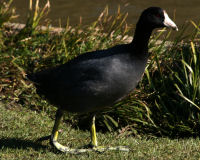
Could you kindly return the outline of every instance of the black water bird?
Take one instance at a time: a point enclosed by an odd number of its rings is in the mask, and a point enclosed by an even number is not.
[[[68,62],[55,68],[48,69],[31,75],[26,76],[32,81],[33,81],[40,94],[43,94],[50,102],[58,107],[54,126],[50,140],[58,150],[71,153],[79,153],[94,150],[98,150],[102,151],[107,150],[118,150],[127,151],[128,149],[122,146],[101,148],[97,144],[95,125],[95,116],[93,116],[91,127],[91,149],[72,149],[62,145],[57,142],[58,132],[58,127],[64,111],[75,112],[89,112],[98,111],[105,107],[110,106],[117,102],[130,93],[136,86],[143,74],[148,58],[148,44],[152,31],[156,28],[169,27],[178,30],[176,25],[168,16],[165,10],[158,7],[150,7],[143,11],[136,26],[135,34],[131,43],[127,44],[118,45],[108,49],[90,52],[83,54]]]

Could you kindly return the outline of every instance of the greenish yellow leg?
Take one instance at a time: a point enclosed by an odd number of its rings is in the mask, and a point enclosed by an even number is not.
[[[94,115],[92,119],[91,130],[91,142],[92,148],[94,151],[103,152],[108,150],[123,151],[129,151],[129,148],[127,146],[123,146],[109,147],[98,146],[96,132],[95,121],[95,117]]]
[[[63,112],[60,110],[58,110],[56,114],[55,124],[54,125],[50,141],[51,141],[51,142],[56,149],[62,152],[73,154],[86,153],[84,152],[92,151],[92,149],[72,149],[68,147],[64,146],[59,143],[58,144],[57,138],[58,140],[58,128],[63,116]]]
[[[63,116],[63,112],[62,111],[58,109],[56,115],[55,123],[53,129],[51,137],[51,143],[59,150],[63,152],[65,152],[69,150],[69,148],[60,144],[57,142],[58,136],[58,128]]]
[[[96,128],[95,125],[95,116],[92,117],[91,131],[91,143],[92,147],[97,147],[98,144],[97,143]]]

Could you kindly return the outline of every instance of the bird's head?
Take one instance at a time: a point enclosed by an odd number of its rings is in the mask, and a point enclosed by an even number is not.
[[[149,28],[153,29],[155,28],[159,28],[166,27],[171,28],[177,31],[178,31],[178,27],[177,26],[169,17],[166,11],[159,7],[151,7],[146,9],[142,12],[142,13],[140,17],[140,18],[139,22],[143,25],[144,25]]]

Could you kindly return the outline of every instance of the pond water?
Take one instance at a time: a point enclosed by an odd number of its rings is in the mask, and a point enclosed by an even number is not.
[[[128,12],[128,17],[127,22],[130,24],[136,24],[138,17],[142,11],[146,8],[150,6],[159,6],[167,11],[171,18],[174,19],[175,14],[175,21],[178,26],[182,25],[185,22],[189,20],[193,20],[196,22],[200,21],[200,0],[143,0],[50,0],[51,8],[50,12],[48,16],[51,20],[51,23],[55,26],[59,26],[59,22],[64,25],[67,20],[68,16],[70,20],[70,25],[75,25],[79,23],[81,16],[83,24],[88,24],[96,20],[105,7],[108,5],[110,14],[116,14],[119,4],[122,12]],[[16,9],[16,11],[19,17],[16,21],[24,24],[26,18],[29,4],[29,0],[13,0],[13,5]],[[44,5],[44,0],[39,0],[43,3]]]

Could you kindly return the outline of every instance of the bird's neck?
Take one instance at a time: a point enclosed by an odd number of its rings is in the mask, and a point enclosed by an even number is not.
[[[134,38],[132,42],[131,43],[132,46],[134,50],[134,54],[140,55],[142,56],[143,54],[147,54],[148,52],[148,45],[151,34],[153,29],[148,28],[148,26],[143,25],[139,23],[138,23],[136,27]]]

